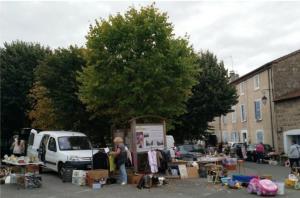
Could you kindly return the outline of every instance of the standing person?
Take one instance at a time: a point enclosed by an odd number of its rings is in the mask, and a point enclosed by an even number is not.
[[[299,167],[300,150],[300,146],[297,144],[295,140],[292,140],[292,145],[290,147],[288,154],[289,161],[290,163],[291,171],[294,171],[292,170],[293,168],[295,163],[296,163],[296,167]]]
[[[116,163],[119,169],[120,173],[119,181],[121,184],[122,185],[126,185],[127,183],[127,175],[126,171],[125,164],[127,160],[127,153],[125,147],[123,143],[123,139],[120,137],[116,137],[113,142],[114,142],[115,146],[115,152],[111,152],[111,154],[115,156],[116,160]]]
[[[246,160],[247,158],[247,143],[245,142],[242,146],[242,151],[243,159]]]
[[[11,148],[13,155],[18,156],[16,157],[20,157],[22,153],[22,146],[21,141],[18,136],[14,136],[14,141],[11,146]]]
[[[223,142],[220,142],[218,146],[218,153],[222,153],[223,151]]]
[[[261,141],[260,143],[256,145],[256,151],[257,159],[257,163],[262,163],[263,161],[263,157],[265,150],[264,151],[264,146]]]

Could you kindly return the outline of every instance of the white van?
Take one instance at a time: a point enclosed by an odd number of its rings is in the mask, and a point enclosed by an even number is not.
[[[57,131],[45,131],[37,132],[36,130],[32,129],[29,136],[27,152],[27,156],[34,156],[39,157],[40,160],[43,161],[46,167],[59,173],[59,175],[63,175],[64,168],[67,166],[70,166],[77,169],[83,170],[91,168],[93,152],[92,147],[90,142],[85,134],[79,132]]]
[[[174,138],[172,135],[166,135],[166,141],[167,149],[168,149],[174,148],[175,144],[174,146],[175,143]]]

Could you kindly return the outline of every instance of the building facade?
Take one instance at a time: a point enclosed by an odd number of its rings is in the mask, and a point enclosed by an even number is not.
[[[231,84],[235,86],[239,96],[237,104],[232,107],[232,112],[224,116],[218,117],[211,123],[218,138],[218,142],[246,142],[250,144],[255,144],[261,142],[271,145],[278,151],[286,151],[289,146],[292,139],[296,139],[300,144],[300,50],[299,50],[270,62],[262,66],[239,78],[232,80]]]

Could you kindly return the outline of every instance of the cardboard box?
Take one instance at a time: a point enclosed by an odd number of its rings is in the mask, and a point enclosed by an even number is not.
[[[85,186],[86,184],[86,178],[84,177],[72,177],[72,184],[74,184],[80,186]]]
[[[88,171],[80,170],[73,170],[72,177],[86,177],[87,173],[86,172]]]
[[[87,177],[95,179],[107,178],[109,173],[108,174],[108,170],[104,169],[95,169],[97,170],[93,170],[87,171]]]
[[[137,175],[133,174],[129,174],[128,177],[128,184],[138,184],[140,180],[143,176],[142,174],[135,174]]]
[[[108,170],[102,169],[98,169],[96,170],[87,171],[87,177],[86,175],[87,180],[86,181],[88,182],[86,182],[88,186],[92,187],[93,185],[93,183],[97,183],[98,181],[98,184],[100,180],[105,180],[105,182],[108,177]]]
[[[26,169],[25,172],[28,173],[32,173],[39,174],[39,166],[37,165],[28,165],[27,167],[26,165]]]
[[[199,176],[198,169],[195,167],[187,167],[188,178],[199,178]]]

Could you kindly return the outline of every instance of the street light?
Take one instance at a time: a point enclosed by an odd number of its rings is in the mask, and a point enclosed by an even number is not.
[[[265,105],[267,101],[267,97],[264,95],[261,100],[263,101],[261,102]]]

